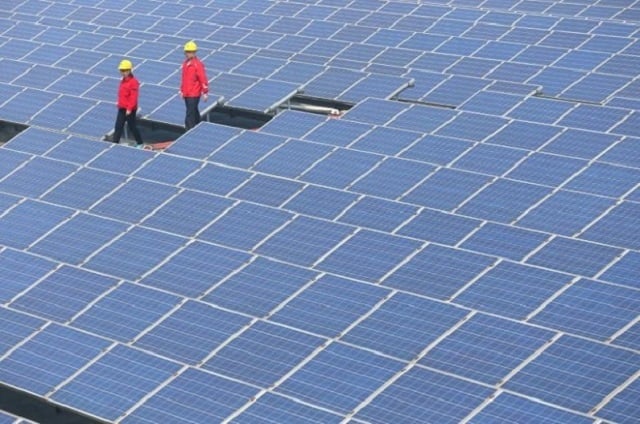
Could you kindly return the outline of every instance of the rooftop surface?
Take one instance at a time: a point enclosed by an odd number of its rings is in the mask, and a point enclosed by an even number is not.
[[[0,148],[0,384],[102,422],[130,423],[637,423],[640,414],[640,0],[459,0],[443,1],[325,0],[175,0],[24,0],[0,10],[0,121],[28,126]],[[160,153],[99,141],[113,127],[119,60],[129,58],[142,85],[140,104],[145,119],[181,126],[185,107],[177,92],[183,43],[195,39],[211,81],[211,104],[272,117],[263,127],[248,130],[204,121]],[[338,118],[286,107],[293,95],[348,105]],[[0,413],[0,423],[24,422],[13,413]]]

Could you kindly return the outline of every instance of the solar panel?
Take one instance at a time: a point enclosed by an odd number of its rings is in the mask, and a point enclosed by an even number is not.
[[[276,392],[291,396],[325,408],[329,407],[333,410],[343,414],[348,413],[365,400],[367,395],[378,388],[387,380],[402,368],[403,363],[362,349],[338,343],[332,343],[296,372],[277,388]],[[342,375],[346,377],[336,381],[334,375]]]
[[[597,245],[579,240],[560,237],[556,237],[529,259],[529,263],[540,265],[548,264],[546,265],[555,264],[551,268],[580,275],[588,276],[592,276],[605,267],[611,262],[621,253],[621,249],[604,245]]]
[[[232,106],[247,109],[263,111],[265,112],[272,111],[291,97],[299,90],[297,85],[284,82],[265,80],[261,80],[237,96],[230,99],[228,104]]]
[[[592,418],[587,417],[556,408],[505,392],[501,392],[498,397],[489,404],[469,421],[471,423],[479,423],[489,419],[496,423],[502,423],[506,424],[514,421],[542,420],[543,422],[551,424],[560,424],[568,422],[573,422],[577,424],[589,424],[594,422]]]
[[[491,390],[487,387],[451,376],[437,373],[420,367],[414,367],[401,376],[393,386],[386,390],[356,415],[370,422],[378,423],[402,421],[416,424],[427,420],[439,422],[454,423],[459,421],[477,407],[491,394]],[[418,399],[407,407],[402,400],[407,398],[410,394]]]
[[[575,192],[561,190],[555,193],[541,203],[526,214],[518,221],[518,225],[539,230],[561,234],[569,236],[577,233],[588,225],[613,205],[611,199]]]
[[[490,178],[485,175],[446,168],[441,168],[430,176],[423,182],[418,185],[402,198],[403,200],[409,202],[446,211],[451,211],[464,202],[467,198],[490,182]]]
[[[275,258],[285,258],[292,263],[302,265],[308,265],[315,262],[327,253],[335,244],[349,235],[353,229],[343,225],[335,224],[327,225],[318,220],[305,217],[300,217],[290,222],[260,245],[256,252]],[[306,237],[300,237],[303,233]]]
[[[460,0],[430,4],[377,0],[331,0],[292,2],[213,0],[208,3],[110,0],[52,4],[29,0],[0,11],[0,245],[0,384],[6,390],[75,415],[111,422],[446,422],[620,423],[637,421],[639,324],[637,219],[640,196],[636,136],[640,130],[635,72],[640,52],[633,1],[572,2],[492,0]],[[204,109],[227,105],[204,119],[233,124],[259,114],[267,124],[247,130],[205,121],[178,138],[162,153],[100,141],[113,127],[118,86],[117,64],[126,55],[136,64],[146,131],[155,131],[153,121],[183,126],[184,108],[177,91],[183,43],[194,38],[209,72],[212,94]],[[29,406],[0,416],[14,423],[36,408]],[[306,105],[341,109],[330,118]]]
[[[586,412],[602,401],[604,396],[611,392],[611,388],[615,387],[625,381],[638,366],[638,358],[634,353],[624,350],[569,336],[565,336],[552,345],[508,381],[504,387],[511,389],[517,389],[526,395],[533,396],[545,400],[553,398],[555,404],[569,408],[577,411]],[[582,354],[579,358],[572,357],[573,366],[570,370],[562,366],[567,363],[569,352],[578,347]],[[604,364],[597,358],[603,354],[616,359],[615,365],[609,363],[605,373],[602,368]],[[594,384],[590,376],[596,374],[601,375],[598,384]]]
[[[132,414],[122,422],[134,422],[138,420],[154,420],[166,414],[180,413],[180,422],[192,422],[219,421],[244,404],[248,398],[255,394],[256,389],[250,386],[201,371],[190,369],[181,374],[163,388],[156,394],[147,400]],[[226,399],[224,403],[218,401],[222,398]]]
[[[117,419],[144,397],[148,393],[174,374],[179,370],[179,365],[169,361],[132,348],[119,345],[115,347],[90,365],[84,373],[76,379],[58,390],[52,397],[56,401],[66,405],[84,410],[94,416],[109,420]],[[109,370],[117,370],[115,374]]]
[[[406,221],[412,218],[417,212],[418,208],[410,205],[402,204],[367,196],[362,198],[346,210],[340,217],[340,221],[354,225],[388,232],[392,232]]]
[[[306,170],[310,166],[321,159],[330,152],[330,148],[324,146],[296,140],[290,140],[260,160],[253,168],[257,171],[284,177],[295,178]],[[290,161],[292,157],[296,158],[295,162]]]

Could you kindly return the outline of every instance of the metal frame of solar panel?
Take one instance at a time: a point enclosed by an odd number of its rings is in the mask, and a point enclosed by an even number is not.
[[[640,158],[637,68],[640,63],[640,10],[634,1],[579,2],[514,0],[408,2],[401,0],[263,0],[58,2],[21,0],[0,13],[0,120],[29,127],[0,147],[0,393],[28,394],[32,402],[53,405],[94,422],[220,422],[493,423],[534,422],[625,423],[639,421],[638,391],[640,363],[640,246],[636,230],[640,207]],[[212,101],[201,106],[205,113],[219,105],[272,116],[265,126],[248,130],[204,121],[161,153],[98,141],[113,127],[119,59],[130,58],[142,83],[140,102],[145,118],[182,126],[184,107],[177,93],[183,42],[195,38],[211,79]],[[325,104],[350,105],[339,117],[285,107],[289,98],[300,94]],[[29,408],[0,411],[0,422],[22,422]]]

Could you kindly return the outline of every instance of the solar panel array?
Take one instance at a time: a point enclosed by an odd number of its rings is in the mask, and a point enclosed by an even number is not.
[[[554,423],[631,423],[640,419],[640,236],[640,120],[637,70],[640,64],[640,3],[633,1],[460,0],[420,2],[377,0],[66,1],[24,0],[0,11],[0,119],[30,125],[0,151],[0,383],[103,421],[129,423],[155,422]],[[142,85],[141,107],[148,118],[180,124],[185,110],[176,93],[182,43],[197,40],[217,100],[248,111],[271,112],[296,93],[355,104],[339,120],[295,110],[283,110],[257,132],[203,122],[161,154],[95,141],[110,130],[115,116],[116,64],[123,56],[131,59]],[[21,422],[19,418],[3,414],[0,422]]]

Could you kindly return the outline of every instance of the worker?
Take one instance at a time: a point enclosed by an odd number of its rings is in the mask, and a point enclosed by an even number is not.
[[[136,147],[143,148],[143,142],[139,131],[136,125],[136,117],[138,104],[139,90],[140,85],[138,81],[133,75],[132,70],[133,66],[131,61],[125,59],[121,61],[118,68],[122,76],[119,87],[117,107],[118,109],[113,138],[113,143],[119,143],[126,122],[130,131],[133,135],[136,142]]]
[[[208,97],[208,81],[204,65],[196,55],[197,51],[197,44],[193,41],[189,41],[184,46],[185,60],[182,65],[182,74],[180,90],[180,96],[184,99],[186,108],[185,125],[185,129],[188,130],[192,128],[200,122],[200,113],[198,108],[200,97],[206,102]]]

